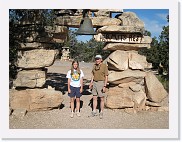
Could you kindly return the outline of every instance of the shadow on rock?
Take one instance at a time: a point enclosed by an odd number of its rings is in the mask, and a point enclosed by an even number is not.
[[[47,73],[47,79],[45,85],[46,87],[51,86],[52,88],[56,88],[54,89],[60,91],[63,93],[63,96],[67,90],[67,81],[66,74],[56,73]]]
[[[46,89],[48,86],[52,86],[50,87],[55,88],[55,90],[61,91],[63,94],[63,95],[68,91],[67,86],[67,81],[66,74],[56,73],[47,73],[47,79],[45,85]],[[89,87],[88,85],[84,85],[83,88],[82,96],[83,95],[90,95],[91,93],[89,91]],[[84,80],[84,84],[85,84],[90,81],[85,79]]]

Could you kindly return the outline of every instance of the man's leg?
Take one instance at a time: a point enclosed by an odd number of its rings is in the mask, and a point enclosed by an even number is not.
[[[104,105],[104,97],[100,97],[100,110],[101,108],[99,116],[101,120],[103,117]]]
[[[97,96],[93,96],[93,111],[96,112],[97,102]]]
[[[102,113],[104,109],[104,97],[100,97],[100,107]]]
[[[97,107],[97,96],[93,96],[93,112],[92,110],[91,115],[87,116],[89,117],[93,117],[97,115],[96,109]]]
[[[80,106],[80,98],[76,98],[76,111],[79,112]]]

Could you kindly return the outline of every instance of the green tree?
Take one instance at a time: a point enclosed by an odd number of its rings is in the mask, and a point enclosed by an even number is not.
[[[156,37],[152,38],[151,48],[149,49],[143,49],[139,51],[139,53],[146,56],[148,62],[152,63],[153,67],[153,69],[157,69],[159,74],[158,78],[163,84],[166,90],[167,88],[167,91],[169,87],[168,83],[169,79],[169,24],[168,26],[164,26],[162,31],[159,37],[159,42]],[[169,23],[169,16],[167,16],[167,20]],[[148,33],[147,31],[146,33]]]
[[[160,36],[159,38],[160,38],[159,46],[159,50],[160,54],[159,53],[160,63],[160,67],[162,68],[162,72],[160,73],[166,75],[167,79],[168,78],[169,72],[169,26],[164,26]]]
[[[66,41],[64,45],[65,46],[71,47],[70,48],[70,55],[72,59],[77,59],[78,61],[93,62],[94,60],[95,55],[97,54],[101,54],[103,57],[103,59],[107,58],[110,53],[110,51],[105,51],[103,50],[104,44],[104,42],[99,42],[95,41],[95,39],[93,38],[86,42],[79,42],[76,37],[75,30],[69,30],[68,37],[67,43]]]

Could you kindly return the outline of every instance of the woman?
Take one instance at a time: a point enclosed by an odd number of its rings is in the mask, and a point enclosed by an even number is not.
[[[76,112],[77,116],[81,117],[80,112],[80,97],[83,95],[81,94],[83,91],[83,79],[84,75],[82,70],[80,70],[79,66],[79,62],[74,60],[72,63],[71,70],[69,70],[66,77],[68,78],[68,96],[70,97],[71,113],[70,117],[73,118],[74,116],[74,103],[76,97]]]

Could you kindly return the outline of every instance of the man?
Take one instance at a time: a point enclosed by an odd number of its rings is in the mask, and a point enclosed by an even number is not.
[[[97,105],[97,97],[100,97],[100,113],[99,115],[101,120],[103,117],[104,104],[104,100],[106,89],[106,87],[108,79],[108,69],[106,64],[102,63],[102,56],[100,55],[96,55],[95,58],[95,63],[92,70],[92,74],[91,81],[89,87],[91,90],[92,88],[93,100],[93,111],[92,111],[90,116],[88,117],[93,117],[97,115],[96,109]]]

